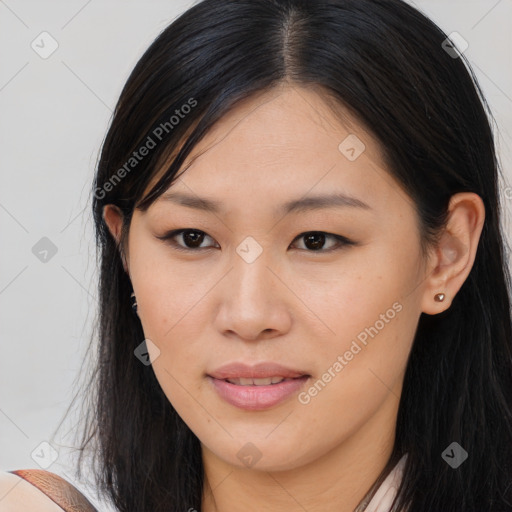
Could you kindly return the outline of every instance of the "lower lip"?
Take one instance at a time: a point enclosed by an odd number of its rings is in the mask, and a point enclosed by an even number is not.
[[[226,401],[232,405],[240,408],[253,411],[266,409],[276,405],[282,402],[300,390],[309,378],[308,376],[283,381],[277,384],[256,386],[257,385],[242,386],[208,376],[209,379],[220,396]]]

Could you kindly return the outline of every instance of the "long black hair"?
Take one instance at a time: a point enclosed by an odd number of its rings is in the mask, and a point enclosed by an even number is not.
[[[499,163],[496,158],[490,111],[465,56],[446,45],[447,35],[421,13],[402,0],[202,0],[180,16],[160,34],[138,62],[122,91],[102,148],[92,193],[99,264],[99,313],[95,364],[80,450],[93,447],[96,485],[120,512],[200,510],[205,481],[199,440],[182,420],[161,389],[153,371],[134,356],[134,349],[145,339],[142,327],[130,306],[131,283],[122,263],[122,251],[134,209],[146,210],[173,182],[187,155],[211,127],[241,100],[285,82],[315,89],[352,112],[381,144],[390,173],[409,194],[419,215],[423,244],[433,243],[445,223],[449,199],[455,192],[476,192],[484,201],[486,216],[473,268],[449,309],[438,315],[421,315],[404,378],[393,453],[379,481],[404,454],[408,455],[396,503],[398,510],[420,512],[512,511],[512,333],[506,248],[500,228],[501,209],[498,192]],[[119,247],[107,228],[101,212],[106,204],[116,204],[124,214],[123,237]],[[455,470],[443,460],[442,452],[455,441],[468,453],[468,459]]]

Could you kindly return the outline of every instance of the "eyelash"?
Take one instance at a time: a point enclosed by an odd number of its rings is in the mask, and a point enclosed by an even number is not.
[[[191,252],[197,252],[214,248],[215,247],[196,248],[184,247],[178,244],[174,239],[174,238],[183,233],[190,232],[201,234],[203,234],[209,237],[204,231],[190,228],[185,228],[170,231],[161,236],[156,236],[157,239],[162,240],[169,244],[176,250],[190,253]],[[326,235],[326,238],[334,238],[338,243],[338,245],[326,250],[321,249],[317,250],[299,249],[302,251],[313,253],[329,253],[343,248],[346,246],[356,245],[356,243],[343,236],[321,231],[308,231],[300,234],[294,239],[294,241],[310,234],[322,234]]]

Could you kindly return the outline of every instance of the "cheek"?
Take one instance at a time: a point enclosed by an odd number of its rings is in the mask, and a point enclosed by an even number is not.
[[[130,273],[137,299],[139,315],[147,338],[152,336],[156,339],[163,339],[166,333],[171,333],[173,328],[201,298],[204,293],[202,281],[194,270],[194,264],[179,259],[172,255],[171,250],[163,243],[154,239],[151,234],[141,230],[136,230],[130,237]]]
[[[304,397],[304,401],[321,394],[325,402],[345,401],[357,410],[371,408],[372,401],[381,401],[402,375],[406,365],[420,313],[421,276],[418,270],[419,253],[415,255],[406,248],[398,250],[390,244],[382,244],[379,249],[375,244],[366,254],[362,250],[350,265],[350,271],[340,272],[335,280],[318,288],[310,286],[307,293],[308,303],[322,320],[323,325],[327,326],[314,346],[314,358],[310,359],[316,362],[317,377],[320,381],[316,389]]]
[[[326,340],[338,340],[338,348],[361,334],[360,339],[364,342],[365,336],[369,336],[368,330],[375,332],[374,325],[379,332],[399,330],[402,324],[395,319],[406,316],[400,312],[409,302],[413,311],[417,300],[418,286],[421,282],[421,276],[418,270],[418,255],[405,248],[398,248],[392,243],[376,243],[355,250],[324,272],[316,272],[309,275],[305,272],[295,278],[297,292],[321,321],[320,329]]]
[[[166,249],[133,237],[133,246],[130,250],[130,273],[138,302],[137,312],[143,328],[145,338],[151,340],[158,348],[160,352],[153,365],[158,381],[166,383],[164,391],[169,395],[177,384],[172,375],[180,382],[192,373],[190,369],[198,367],[198,353],[201,353],[197,344],[201,337],[202,322],[197,318],[202,314],[201,305],[205,287],[198,284],[197,277],[186,268],[187,264],[175,265],[167,253]]]
[[[198,366],[198,355],[202,353],[199,343],[204,338],[202,334],[204,327],[208,322],[204,308],[204,290],[200,287],[187,284],[185,278],[176,279],[166,278],[156,280],[147,280],[140,284],[138,293],[139,313],[145,336],[153,341],[160,348],[160,363],[164,363],[170,373],[191,373],[190,369]]]
[[[338,316],[333,315],[331,324],[336,333],[331,342],[319,338],[314,348],[310,347],[309,361],[314,362],[316,372],[309,386],[298,397],[299,413],[303,419],[301,437],[315,443],[325,443],[326,451],[333,439],[343,439],[359,431],[376,413],[384,403],[389,403],[392,409],[386,409],[390,415],[389,421],[393,421],[394,407],[398,406],[402,382],[418,319],[416,300],[413,296],[397,298],[400,294],[394,289],[368,295],[362,292],[371,288],[360,288],[360,295],[351,294],[351,302],[345,302],[346,310],[336,308]]]
[[[168,399],[184,418],[188,418],[186,410],[191,407],[191,395],[195,395],[199,392],[200,379],[206,368],[205,350],[201,345],[203,338],[204,327],[207,323],[201,300],[205,293],[182,275],[179,280],[174,273],[157,272],[157,267],[153,267],[150,278],[140,282],[138,294],[139,314],[145,337],[150,339],[159,349],[158,357],[152,361],[152,368],[161,387]],[[153,278],[159,274],[160,278]]]

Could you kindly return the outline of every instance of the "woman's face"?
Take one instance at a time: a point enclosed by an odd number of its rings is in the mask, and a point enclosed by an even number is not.
[[[341,122],[313,89],[283,87],[245,101],[222,119],[196,147],[190,157],[201,154],[167,191],[176,198],[161,196],[145,213],[135,210],[128,236],[128,267],[138,304],[138,312],[153,361],[153,369],[166,396],[201,442],[205,452],[226,464],[268,470],[293,469],[329,454],[355,450],[363,456],[392,443],[403,376],[421,310],[426,266],[420,251],[418,219],[411,200],[386,171],[378,143],[347,113],[350,125]],[[220,367],[236,362],[251,367],[262,364],[263,375],[281,377],[285,371],[267,366],[275,363],[304,377],[273,385],[263,380],[246,387],[221,380]],[[195,230],[162,240],[170,230]],[[216,203],[217,210],[205,209],[201,199]],[[191,198],[180,204],[178,193]]]

